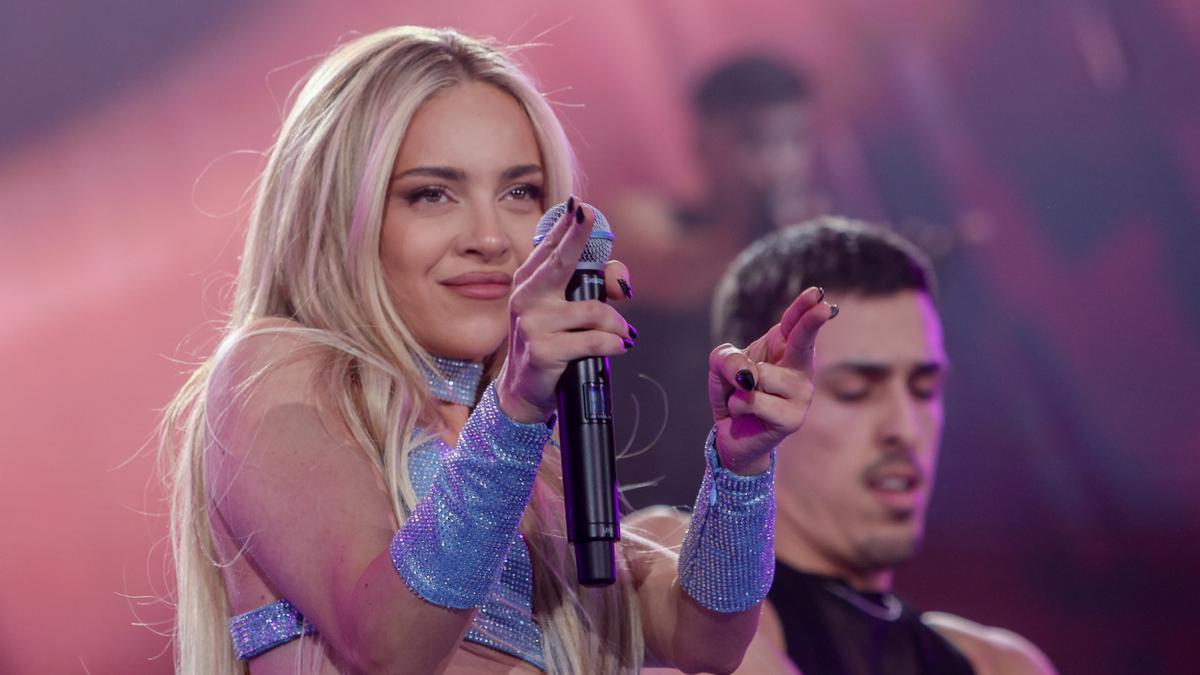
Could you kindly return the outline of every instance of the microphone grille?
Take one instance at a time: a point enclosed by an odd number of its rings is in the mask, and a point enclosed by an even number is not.
[[[592,231],[580,259],[581,263],[602,266],[606,263],[611,255],[615,237],[605,216],[598,210],[593,208],[595,215]],[[536,246],[545,238],[553,226],[566,212],[566,202],[554,206],[543,215],[536,228],[533,242]]]

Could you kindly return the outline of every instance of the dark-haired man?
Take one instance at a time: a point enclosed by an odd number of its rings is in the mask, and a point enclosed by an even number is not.
[[[847,220],[826,218],[765,237],[740,254],[724,277],[714,298],[713,325],[716,341],[744,345],[770,328],[790,300],[807,286],[820,286],[841,312],[822,329],[815,346],[814,398],[804,426],[779,446],[777,462],[776,574],[755,644],[739,672],[778,672],[795,667],[807,675],[879,675],[1054,672],[1047,658],[1028,641],[1009,631],[984,626],[945,613],[920,613],[897,598],[892,589],[894,568],[912,557],[921,541],[936,469],[943,419],[942,391],[948,368],[937,307],[934,277],[926,258],[913,245],[887,230]],[[663,534],[673,528],[670,514],[640,521]]]

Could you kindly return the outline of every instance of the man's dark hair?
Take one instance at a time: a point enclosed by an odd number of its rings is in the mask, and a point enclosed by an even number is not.
[[[776,59],[760,55],[746,55],[724,62],[702,79],[694,89],[693,102],[695,108],[702,117],[711,118],[728,113],[739,113],[749,108],[780,103],[807,100],[810,95],[810,85],[804,76],[797,70]]]
[[[924,292],[936,300],[936,281],[929,259],[912,243],[890,230],[858,221],[826,216],[770,234],[754,242],[737,257],[725,274],[714,297],[712,312],[713,336],[718,341],[745,346],[766,332],[801,291],[811,286],[821,286],[826,290],[877,297],[910,290]]]

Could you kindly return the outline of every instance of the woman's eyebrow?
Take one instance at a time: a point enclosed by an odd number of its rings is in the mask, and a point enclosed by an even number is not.
[[[449,182],[460,182],[466,180],[466,173],[460,169],[442,166],[418,166],[393,175],[391,179],[392,182],[405,178],[415,176],[436,178]],[[539,164],[522,164],[510,167],[499,174],[502,181],[509,181],[544,171]]]
[[[501,180],[506,181],[513,180],[527,176],[531,174],[542,172],[542,167],[537,164],[523,164],[510,167],[501,173]]]
[[[449,182],[466,180],[466,173],[459,169],[448,167],[432,166],[415,167],[392,176],[391,181],[394,182],[403,178],[414,176],[430,177],[444,180]]]

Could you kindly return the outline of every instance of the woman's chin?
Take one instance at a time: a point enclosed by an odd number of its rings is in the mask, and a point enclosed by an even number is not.
[[[484,361],[502,347],[504,341],[462,340],[448,340],[442,342],[437,346],[426,346],[427,350],[434,355],[449,358],[480,362]]]

